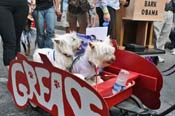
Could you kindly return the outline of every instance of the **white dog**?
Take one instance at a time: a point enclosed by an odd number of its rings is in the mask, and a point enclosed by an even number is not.
[[[39,53],[46,55],[50,61],[54,66],[64,70],[68,70],[71,66],[72,64],[73,58],[76,52],[80,49],[82,42],[82,40],[78,38],[75,32],[71,32],[73,33],[69,33],[62,35],[56,35],[56,36],[53,40],[54,45],[54,49],[47,48],[37,49],[34,52],[33,57],[33,61],[40,62],[42,63],[42,61],[40,57]]]
[[[99,69],[103,68],[104,67],[108,66],[115,61],[115,54],[114,56],[115,49],[112,45],[111,40],[108,38],[107,38],[102,42],[97,41],[95,42],[89,42],[89,43],[86,49],[84,54],[81,56],[75,59],[72,66],[71,71],[73,73],[80,78],[87,81],[89,84],[94,85],[97,83],[100,83],[104,81],[99,77],[101,76],[97,76],[99,73]]]

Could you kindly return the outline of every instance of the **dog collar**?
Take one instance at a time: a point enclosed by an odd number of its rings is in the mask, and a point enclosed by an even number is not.
[[[71,55],[65,54],[67,53],[62,53],[63,55],[69,58],[70,58],[74,57]],[[53,52],[53,59],[55,62],[55,49]]]
[[[53,52],[53,59],[55,62],[55,49]]]
[[[87,62],[90,64],[93,68],[94,66],[94,70],[95,69],[99,68],[97,67],[90,61]]]
[[[67,57],[71,57],[73,56],[65,53],[61,53],[65,56]]]
[[[63,52],[60,52],[62,51],[58,49],[60,53],[69,58],[73,58],[73,56]]]

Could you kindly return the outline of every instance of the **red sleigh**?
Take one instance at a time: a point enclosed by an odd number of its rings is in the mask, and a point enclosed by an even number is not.
[[[159,71],[155,65],[144,58],[134,53],[130,52],[124,50],[116,49],[115,56],[116,54],[116,61],[110,66],[105,68],[101,76],[105,81],[102,83],[92,87],[85,82],[74,75],[70,73],[54,67],[44,55],[41,55],[44,64],[30,61],[25,58],[22,54],[18,54],[17,59],[11,62],[9,70],[9,75],[8,88],[14,98],[15,103],[19,108],[24,109],[31,102],[46,111],[53,115],[58,116],[97,116],[95,115],[104,116],[109,116],[109,109],[114,106],[118,105],[127,99],[132,95],[137,96],[144,105],[151,109],[158,109],[161,103],[160,100],[160,91],[162,87],[162,77]],[[129,71],[130,75],[128,81],[129,85],[122,91],[116,94],[112,94],[112,88],[115,82],[116,78],[118,74],[121,69],[125,69]],[[115,41],[114,45],[115,47]]]

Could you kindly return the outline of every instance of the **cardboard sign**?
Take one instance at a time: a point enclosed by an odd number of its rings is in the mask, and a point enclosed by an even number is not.
[[[44,64],[30,61],[26,59],[22,54],[18,54],[17,59],[11,62],[9,70],[9,74],[8,87],[9,90],[13,96],[15,103],[19,108],[23,109],[28,106],[29,101],[33,103],[44,110],[55,116],[109,116],[109,112],[106,104],[103,98],[99,95],[95,89],[85,82],[70,73],[60,69],[53,67],[45,55],[40,54],[42,61],[43,59]]]
[[[89,35],[95,35],[97,39],[98,40],[102,40],[103,41],[107,36],[108,27],[89,27],[91,28],[86,28],[86,34]]]
[[[165,5],[165,1],[167,0],[130,0],[128,7],[125,8],[125,11],[123,19],[135,20],[150,21],[159,21],[163,20],[163,16]]]

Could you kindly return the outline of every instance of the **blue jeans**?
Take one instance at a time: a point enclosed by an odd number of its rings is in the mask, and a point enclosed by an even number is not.
[[[37,43],[39,48],[53,48],[53,44],[52,39],[54,37],[55,31],[55,12],[54,7],[51,7],[51,8],[44,10],[36,10],[33,12],[33,16],[36,24],[37,34]]]

